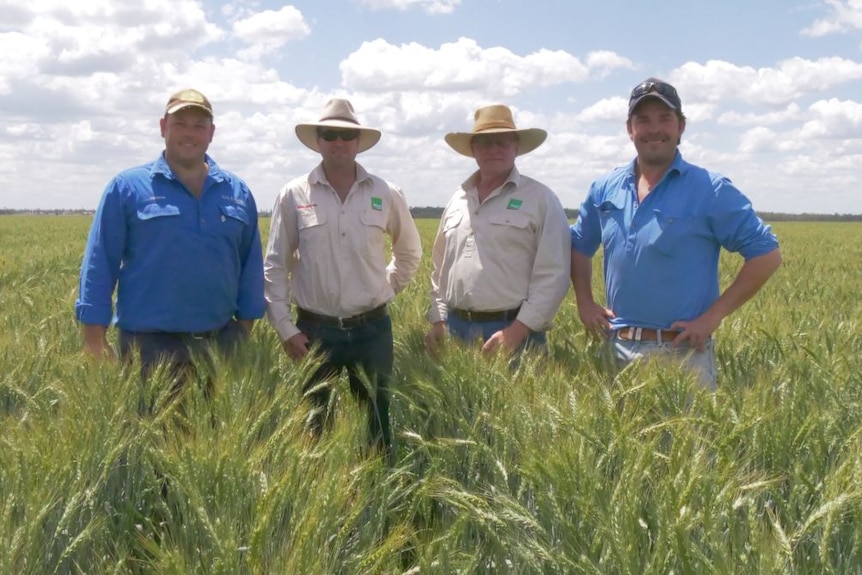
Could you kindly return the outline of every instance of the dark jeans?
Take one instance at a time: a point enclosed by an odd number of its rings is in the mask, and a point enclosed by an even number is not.
[[[231,354],[248,335],[237,321],[232,320],[221,329],[202,336],[165,332],[133,332],[120,329],[119,334],[120,357],[126,362],[130,361],[136,352],[140,354],[142,378],[146,379],[159,364],[165,363],[172,383],[170,394],[171,399],[178,396],[187,383],[204,375],[199,372],[197,362],[203,362],[208,371],[212,369],[212,351],[218,351],[227,355]],[[209,377],[204,377],[204,393],[209,396],[212,390],[212,383]],[[141,405],[142,411],[153,412],[153,406],[147,401],[148,405]]]
[[[325,426],[331,425],[333,420],[329,406],[332,390],[330,385],[321,385],[321,383],[334,380],[346,367],[349,380],[351,395],[367,409],[369,444],[391,456],[392,439],[389,412],[389,387],[393,366],[393,339],[391,317],[385,316],[360,326],[348,329],[320,325],[309,321],[299,320],[296,325],[309,339],[309,347],[316,346],[325,361],[303,387],[303,392],[313,405],[313,411],[310,417],[310,427],[315,436],[319,436]],[[365,373],[372,389],[367,389],[360,377],[360,373]]]

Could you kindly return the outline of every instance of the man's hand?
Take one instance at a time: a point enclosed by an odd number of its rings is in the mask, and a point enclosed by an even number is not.
[[[447,331],[446,324],[443,320],[438,322],[434,322],[425,337],[425,344],[426,350],[431,357],[437,358],[440,351],[445,342]]]
[[[676,347],[687,341],[690,346],[700,351],[705,351],[705,342],[720,325],[722,320],[712,315],[707,312],[692,321],[676,321],[671,326],[671,330],[681,330],[681,333],[674,339],[673,344]]]
[[[237,319],[236,321],[243,330],[246,335],[250,335],[254,324],[254,320]]]
[[[530,333],[530,329],[526,325],[516,319],[507,327],[494,333],[484,344],[482,348],[482,354],[487,355],[503,351],[509,355],[518,350]]]
[[[610,324],[609,320],[614,318],[615,314],[610,309],[600,306],[591,300],[588,302],[578,302],[578,313],[581,321],[589,332],[605,339],[610,329]]]
[[[282,342],[282,347],[292,359],[299,360],[305,357],[309,352],[308,344],[309,340],[305,334],[301,332]]]
[[[98,360],[113,359],[117,358],[114,351],[109,344],[106,337],[107,331],[106,326],[82,324],[83,346],[83,351],[88,355]]]

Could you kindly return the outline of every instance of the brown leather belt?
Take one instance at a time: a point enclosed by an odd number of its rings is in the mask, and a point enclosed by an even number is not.
[[[334,317],[315,313],[301,308],[297,308],[297,319],[322,326],[333,327],[340,329],[351,329],[366,324],[370,322],[388,316],[387,304],[382,305],[366,312],[345,318]]]
[[[631,341],[671,342],[679,335],[679,331],[648,328],[628,327],[624,327],[614,331],[614,336],[620,339]]]
[[[462,320],[477,322],[492,321],[507,321],[516,319],[521,307],[513,309],[498,311],[479,311],[454,309],[448,311]]]

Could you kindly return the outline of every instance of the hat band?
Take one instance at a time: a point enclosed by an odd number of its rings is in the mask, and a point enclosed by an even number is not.
[[[350,123],[359,126],[359,123],[355,119],[347,117],[341,117],[337,116],[335,117],[331,117],[321,118],[320,122],[331,121],[342,121]]]
[[[509,123],[505,122],[490,122],[483,125],[474,129],[474,132],[481,132],[486,130],[497,129],[501,129],[518,130],[515,126]]]

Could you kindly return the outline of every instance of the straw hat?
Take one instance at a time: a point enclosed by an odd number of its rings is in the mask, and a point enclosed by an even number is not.
[[[445,140],[456,152],[469,157],[474,157],[470,144],[473,137],[480,134],[509,133],[516,133],[519,138],[518,155],[526,154],[534,150],[544,142],[547,136],[547,131],[535,128],[520,129],[516,128],[510,108],[504,105],[497,104],[479,108],[474,115],[474,126],[472,132],[454,132],[446,134]]]
[[[336,98],[328,101],[325,105],[319,121],[315,123],[305,123],[296,125],[295,131],[298,138],[305,146],[320,153],[317,137],[318,128],[329,128],[345,130],[355,129],[360,131],[358,147],[358,153],[364,152],[374,146],[379,140],[382,134],[379,130],[360,125],[351,103],[345,99]]]

